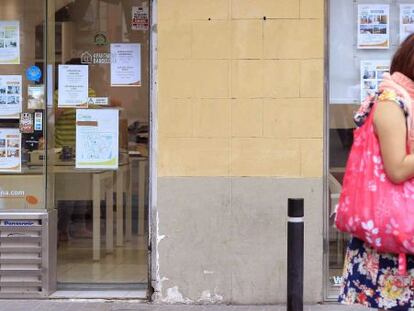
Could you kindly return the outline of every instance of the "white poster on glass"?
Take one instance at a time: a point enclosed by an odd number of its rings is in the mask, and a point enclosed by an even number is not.
[[[0,64],[20,64],[20,38],[19,21],[0,21]]]
[[[58,107],[62,108],[73,107],[79,107],[86,106],[88,101],[88,65],[59,65],[58,70],[59,70],[58,77],[59,75],[58,92]]]
[[[382,5],[360,4],[358,7],[358,24],[357,45],[359,49],[385,49],[389,48],[390,35],[389,30],[389,5]]]
[[[21,172],[21,136],[20,132],[18,128],[0,128],[0,172]]]
[[[141,44],[119,43],[116,44],[111,44],[111,54],[112,58],[111,65],[111,86],[122,86],[126,87],[131,86],[141,86]]]
[[[118,142],[119,132],[119,111],[115,109],[76,109],[76,168],[101,169],[114,169],[118,168],[118,154],[119,146]]]
[[[401,4],[400,7],[400,42],[404,41],[406,37],[412,33],[414,33],[414,4]]]
[[[361,101],[363,101],[367,96],[374,95],[378,90],[379,85],[383,79],[383,75],[385,72],[389,72],[390,66],[390,60],[365,60],[361,62],[360,68],[361,94]]]
[[[0,75],[0,118],[18,118],[20,113],[22,112],[22,76],[18,75]]]

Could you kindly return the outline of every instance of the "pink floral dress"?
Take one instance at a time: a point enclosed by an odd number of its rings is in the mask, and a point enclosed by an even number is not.
[[[412,310],[409,308],[414,308],[414,256],[407,256],[407,268],[408,272],[407,276],[400,276],[398,273],[398,256],[394,254],[380,254],[357,238],[353,238],[349,244],[345,259],[343,284],[342,285],[339,301],[345,304],[361,304],[368,307],[389,310]]]

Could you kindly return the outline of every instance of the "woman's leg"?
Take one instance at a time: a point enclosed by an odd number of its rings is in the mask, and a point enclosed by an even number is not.
[[[71,201],[59,201],[58,206],[58,222],[59,240],[62,241],[67,241],[69,238],[69,228],[71,223],[71,219],[73,210],[73,205]]]
[[[86,215],[88,211],[88,201],[74,201],[74,219],[73,223],[74,223],[71,229],[71,235],[75,238],[91,238],[92,236],[92,232],[87,229],[86,221],[87,223]]]

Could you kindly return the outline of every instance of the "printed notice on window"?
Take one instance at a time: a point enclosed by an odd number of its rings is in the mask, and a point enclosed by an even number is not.
[[[132,8],[131,29],[134,30],[147,31],[149,28],[149,9],[144,2],[144,6],[140,7],[133,6]]]
[[[404,41],[408,35],[409,36],[412,33],[414,33],[414,5],[412,4],[401,4],[400,7],[400,42]]]
[[[19,115],[22,111],[22,76],[18,75],[0,75],[0,118],[19,118]]]
[[[59,65],[58,70],[59,70],[58,77],[59,75],[58,92],[58,107],[62,108],[75,107],[86,107],[88,100],[88,65]]]
[[[20,132],[18,128],[0,128],[0,172],[21,172],[21,136]]]
[[[0,64],[20,64],[20,40],[19,25],[19,21],[0,21]]]
[[[119,148],[118,144],[119,130],[119,111],[115,109],[76,109],[76,168],[95,169],[118,169],[118,152]]]
[[[360,71],[361,79],[361,101],[365,100],[366,97],[373,95],[378,91],[378,87],[383,79],[383,74],[390,71],[390,60],[367,60],[365,61],[361,61]]]
[[[389,5],[370,5],[362,4],[358,6],[358,49],[385,49],[389,48],[389,41],[390,36],[389,31]]]
[[[111,68],[111,86],[115,87],[118,86],[124,87],[133,86],[141,86],[141,44],[135,44],[123,43],[121,44],[111,44],[111,53],[112,57]]]

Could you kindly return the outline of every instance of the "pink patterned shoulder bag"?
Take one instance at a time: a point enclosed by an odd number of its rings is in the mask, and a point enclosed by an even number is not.
[[[346,232],[362,240],[381,253],[392,253],[399,254],[399,274],[406,275],[406,254],[414,254],[414,180],[409,180],[400,184],[395,184],[389,180],[385,172],[380,150],[379,140],[374,130],[373,119],[375,108],[380,104],[389,104],[376,99],[371,102],[372,108],[362,125],[354,131],[354,141],[351,149],[346,167],[342,190],[337,208],[335,223],[337,228],[341,231]]]

